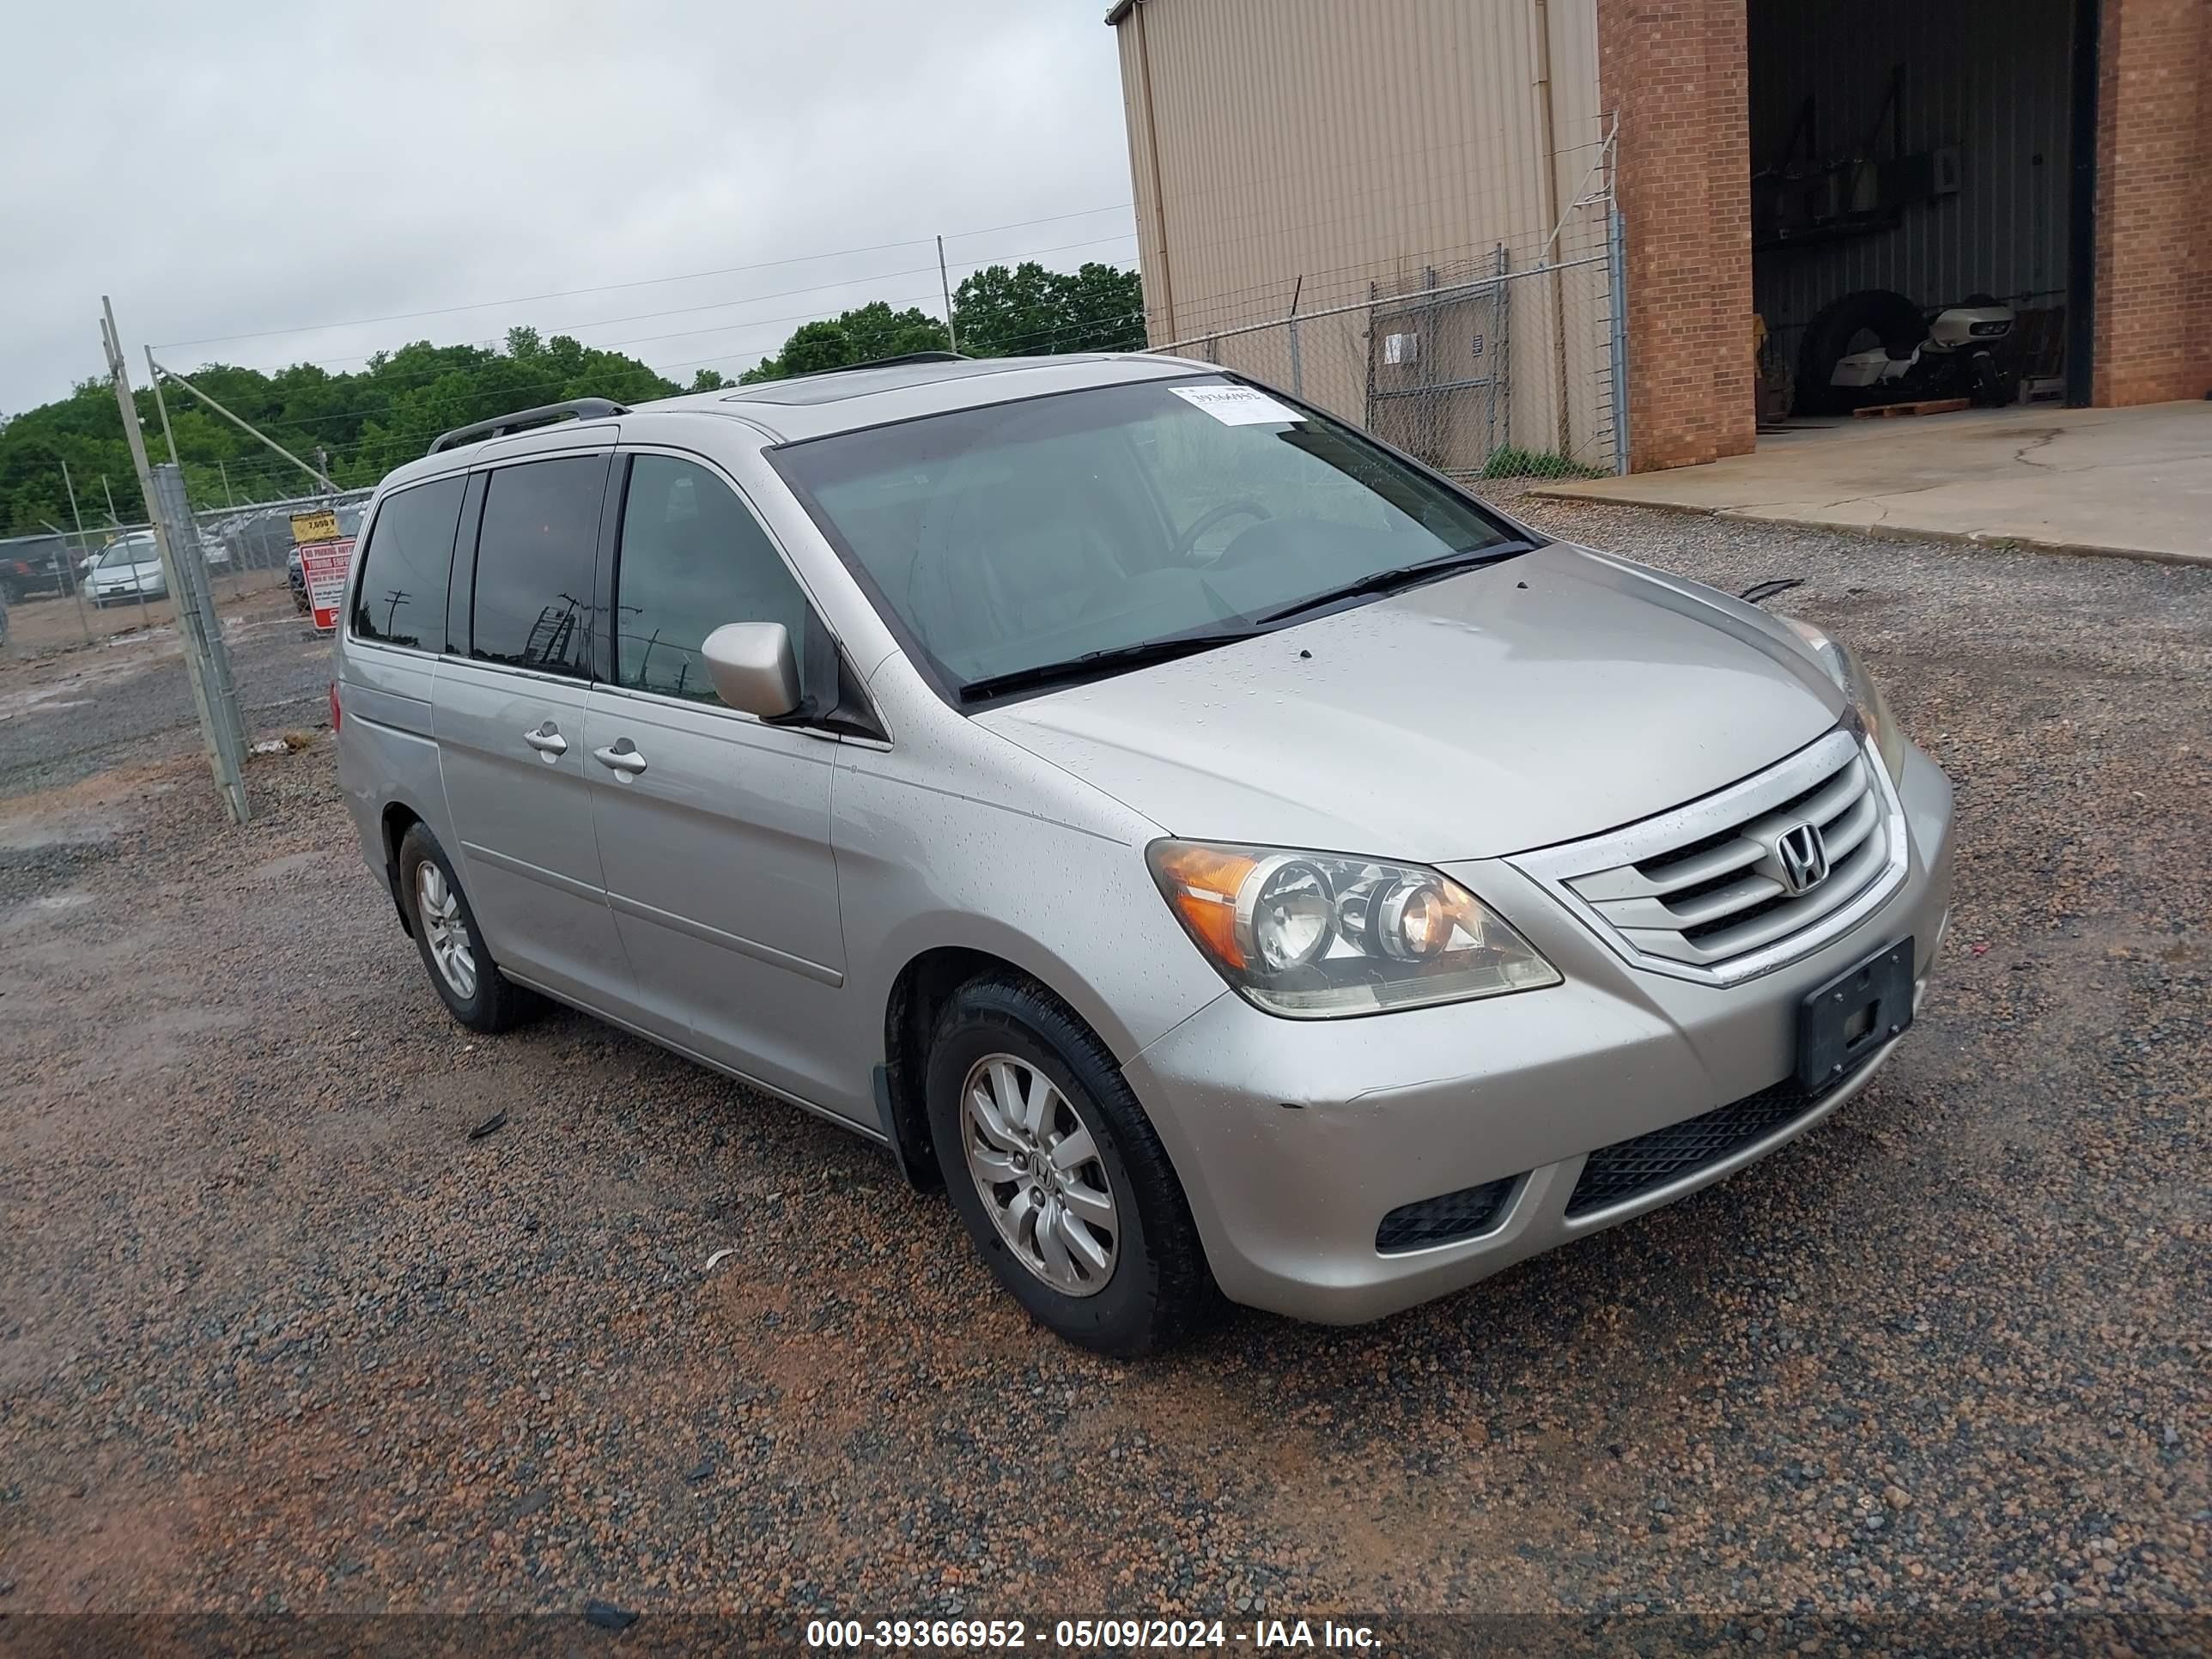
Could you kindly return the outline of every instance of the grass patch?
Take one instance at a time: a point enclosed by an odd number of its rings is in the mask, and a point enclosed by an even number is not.
[[[1522,477],[1558,478],[1596,478],[1609,475],[1609,470],[1576,461],[1552,452],[1536,452],[1509,445],[1492,453],[1479,476],[1486,479]]]

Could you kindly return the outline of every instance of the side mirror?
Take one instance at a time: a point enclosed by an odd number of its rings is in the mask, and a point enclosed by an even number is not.
[[[732,623],[717,628],[707,635],[701,648],[716,694],[726,705],[766,720],[784,717],[797,708],[801,702],[799,674],[789,633],[782,623]]]

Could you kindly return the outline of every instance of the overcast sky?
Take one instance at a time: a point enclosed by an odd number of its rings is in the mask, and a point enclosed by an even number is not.
[[[45,403],[100,369],[98,301],[110,294],[137,375],[144,343],[180,372],[211,360],[266,368],[308,359],[352,370],[368,353],[413,340],[493,341],[518,322],[629,352],[680,380],[704,363],[732,374],[776,347],[798,322],[878,298],[939,309],[933,235],[945,233],[954,283],[974,265],[1030,255],[1065,269],[1089,258],[1134,264],[1130,182],[1114,40],[1099,0],[323,0],[1,3],[9,64],[0,140],[0,414]]]

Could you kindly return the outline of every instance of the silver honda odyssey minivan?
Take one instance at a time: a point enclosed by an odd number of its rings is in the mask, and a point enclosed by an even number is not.
[[[1841,642],[1715,591],[1535,533],[1326,412],[1208,364],[1137,354],[975,361],[933,355],[628,408],[584,399],[451,432],[377,490],[348,595],[331,696],[340,778],[363,846],[452,1015],[493,1033],[553,997],[882,1143],[915,1183],[943,1188],[993,1273],[1036,1319],[1074,1342],[1128,1356],[1188,1334],[1227,1299],[1314,1321],[1369,1321],[1683,1196],[1803,1133],[1866,1085],[1910,1025],[1948,919],[1951,789]]]

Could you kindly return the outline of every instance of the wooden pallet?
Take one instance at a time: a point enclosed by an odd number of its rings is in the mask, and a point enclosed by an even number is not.
[[[1888,418],[1951,413],[1971,407],[1971,400],[1965,398],[1951,398],[1860,407],[1853,412],[1859,418]]]

